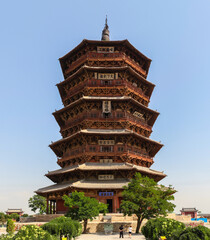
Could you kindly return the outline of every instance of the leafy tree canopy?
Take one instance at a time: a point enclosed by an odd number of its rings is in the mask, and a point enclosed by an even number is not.
[[[85,192],[79,192],[75,191],[74,193],[73,191],[70,197],[66,195],[63,197],[65,206],[69,208],[67,213],[66,216],[70,217],[75,220],[82,221],[83,219],[84,223],[84,233],[86,233],[87,224],[88,220],[92,220],[101,213],[106,213],[107,211],[107,205],[103,203],[101,203],[97,200],[94,198],[86,197],[84,193]]]
[[[0,212],[0,223],[4,224],[6,222],[7,218],[6,214],[2,212]]]
[[[38,210],[40,214],[42,214],[46,213],[46,199],[43,197],[36,194],[28,200],[29,208],[31,208],[32,211],[35,212]]]
[[[63,235],[68,236],[68,239],[71,239],[76,237],[80,235],[82,231],[82,225],[77,221],[70,219],[72,218],[62,216],[60,217],[58,217],[45,224],[41,226],[41,228],[47,231],[51,234],[57,236],[61,237],[59,238],[61,239]]]
[[[147,177],[142,176],[140,173],[136,173],[135,176],[128,185],[127,187],[125,186],[122,194],[123,198],[122,202],[120,206],[121,210],[125,215],[129,215],[136,214],[137,216],[137,224],[136,233],[139,233],[140,228],[141,224],[144,219],[148,219],[156,217],[160,215],[166,216],[168,213],[173,211],[175,206],[170,200],[174,200],[174,196],[172,195],[175,191],[171,186],[167,187],[162,185],[158,185],[154,180]]]
[[[9,215],[7,215],[7,219],[13,219],[17,221],[21,220],[20,219],[20,217],[17,213],[13,213]]]

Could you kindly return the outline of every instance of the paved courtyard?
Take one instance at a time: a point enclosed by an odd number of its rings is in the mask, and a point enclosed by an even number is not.
[[[77,238],[75,239],[80,240],[110,240],[119,239],[119,234],[106,235],[102,234],[83,234]],[[145,240],[145,237],[143,235],[139,234],[133,234],[131,238],[130,239],[127,233],[125,234],[124,235],[124,239],[143,240]]]

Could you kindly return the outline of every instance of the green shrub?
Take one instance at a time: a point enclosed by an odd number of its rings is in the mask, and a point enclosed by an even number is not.
[[[22,239],[31,240],[53,240],[57,239],[55,237],[50,235],[49,233],[45,231],[41,228],[37,226],[33,225],[26,225],[22,227],[15,236],[14,239],[15,240],[24,240]]]
[[[64,235],[68,236],[68,239],[71,239],[76,237],[80,235],[82,231],[82,227],[80,223],[77,221],[73,221],[71,218],[62,216],[63,217],[59,217],[52,220],[50,222],[43,225],[42,226],[43,229],[47,231],[51,234],[56,236],[60,236]]]
[[[182,231],[178,231],[173,233],[171,239],[174,240],[209,240],[210,238],[210,229],[207,228],[203,226],[198,226],[193,228],[189,227]]]
[[[3,234],[1,235],[0,236],[0,240],[13,240],[14,239],[14,235],[7,234]]]
[[[19,221],[20,219],[20,217],[17,213],[13,213],[7,216],[9,220],[10,219],[14,219],[15,221]]]
[[[12,219],[8,219],[7,222],[7,226],[6,230],[8,233],[9,234],[13,234],[15,231],[15,225],[13,220]]]
[[[160,236],[164,236],[168,239],[171,239],[171,236],[173,232],[177,231],[181,231],[185,229],[185,225],[182,223],[178,221],[172,219],[168,219],[163,217],[159,217],[161,218],[151,219],[142,227],[142,232],[144,236],[148,239],[154,240],[158,240]]]

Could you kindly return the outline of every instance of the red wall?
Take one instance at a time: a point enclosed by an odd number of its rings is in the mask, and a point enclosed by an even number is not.
[[[62,213],[63,213],[67,212],[68,208],[64,206],[64,200],[60,199],[59,199],[57,200],[56,201],[56,212],[57,214]]]

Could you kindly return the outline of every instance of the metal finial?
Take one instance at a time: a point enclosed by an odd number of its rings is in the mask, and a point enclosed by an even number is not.
[[[101,40],[104,41],[109,41],[110,40],[109,37],[109,31],[108,27],[109,29],[107,22],[107,16],[106,14],[105,24],[104,28],[102,32],[102,36]]]
[[[105,26],[108,27],[107,20],[107,16],[106,14]]]

